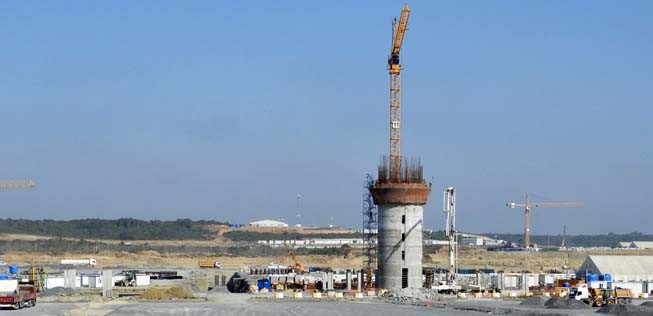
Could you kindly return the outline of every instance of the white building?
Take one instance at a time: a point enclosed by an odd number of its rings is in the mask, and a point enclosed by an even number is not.
[[[480,235],[468,234],[460,234],[459,240],[461,245],[466,246],[496,246],[505,244],[505,241],[500,240],[496,240],[485,236]]]
[[[623,255],[590,255],[585,260],[578,271],[579,275],[590,274],[608,274],[612,275],[612,287],[618,287],[629,288],[637,294],[642,293],[650,293],[653,289],[653,256]]]
[[[630,246],[629,248],[642,249],[653,249],[653,241],[633,241]]]
[[[620,246],[620,248],[631,248],[632,242],[619,242]]]
[[[482,246],[483,244],[483,239],[478,237],[466,237],[468,236],[460,238],[460,242],[461,244],[467,246]]]
[[[284,222],[272,220],[262,220],[260,221],[251,222],[250,221],[249,226],[258,227],[288,227],[288,224]]]

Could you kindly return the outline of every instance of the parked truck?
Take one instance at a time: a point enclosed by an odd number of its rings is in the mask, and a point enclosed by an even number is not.
[[[202,268],[213,268],[220,269],[221,267],[221,263],[217,261],[200,260],[198,263],[199,267]]]
[[[69,265],[78,266],[85,265],[92,266],[96,266],[97,262],[96,259],[92,258],[87,258],[89,259],[65,259],[61,260],[61,264],[64,265]]]
[[[570,298],[582,301],[592,306],[598,306],[598,307],[610,304],[631,304],[633,295],[632,290],[620,288],[610,289],[591,288],[586,284],[579,284],[571,289],[570,294]]]
[[[0,280],[0,308],[7,308],[20,309],[24,307],[31,307],[36,305],[37,297],[36,287],[32,283],[26,282],[24,283],[17,280]]]

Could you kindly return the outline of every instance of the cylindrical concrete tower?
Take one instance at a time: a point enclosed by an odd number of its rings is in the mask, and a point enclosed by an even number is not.
[[[376,287],[385,289],[422,288],[422,248],[423,206],[427,201],[432,188],[421,180],[413,183],[389,182],[378,181],[370,190],[373,196],[375,204],[378,205],[378,232],[377,255],[378,271],[376,279]]]

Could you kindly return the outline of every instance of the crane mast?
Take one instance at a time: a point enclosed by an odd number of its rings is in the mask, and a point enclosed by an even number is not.
[[[446,282],[451,285],[455,285],[457,272],[457,234],[455,224],[455,214],[456,196],[454,187],[449,187],[444,190],[443,201],[444,207],[444,211],[446,218],[446,222],[445,233],[449,241],[449,275]]]
[[[404,4],[399,20],[395,18],[393,22],[392,43],[391,55],[388,58],[388,66],[390,78],[390,172],[391,178],[399,178],[401,170],[401,101],[401,75],[400,52],[404,36],[406,31],[410,9]]]

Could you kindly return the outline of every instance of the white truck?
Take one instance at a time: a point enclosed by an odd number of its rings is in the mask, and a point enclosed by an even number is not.
[[[618,288],[612,289],[590,288],[587,284],[579,284],[571,288],[569,298],[584,302],[592,306],[603,306],[609,304],[631,304],[633,295],[632,291],[629,289]]]
[[[95,266],[97,265],[97,261],[93,258],[88,258],[90,259],[62,259],[61,262],[62,265],[68,265],[79,266],[84,265],[91,266]]]

